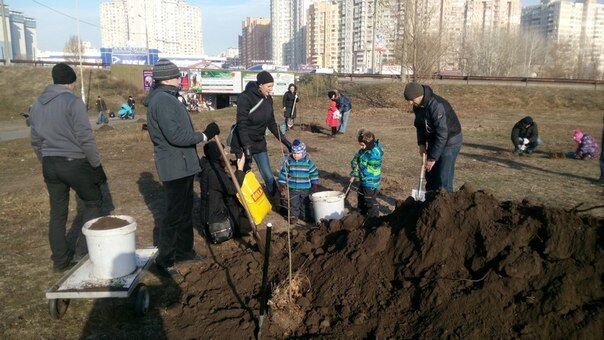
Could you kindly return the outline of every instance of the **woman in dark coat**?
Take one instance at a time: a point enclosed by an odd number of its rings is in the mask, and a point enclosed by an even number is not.
[[[296,117],[296,113],[297,111],[294,104],[295,103],[299,102],[299,97],[297,94],[297,89],[296,85],[292,83],[293,84],[289,84],[288,91],[285,92],[283,96],[283,108],[284,116],[285,120],[283,125],[285,129],[282,129],[282,132],[289,129],[293,127],[294,121]]]
[[[203,146],[205,156],[201,158],[200,162],[201,168],[200,177],[201,199],[201,222],[207,234],[210,225],[224,223],[228,221],[235,235],[238,236],[249,234],[251,227],[243,209],[236,197],[237,191],[235,186],[225,168],[225,164],[222,159],[220,151],[215,141],[210,141]],[[241,185],[245,174],[243,170],[245,159],[242,157],[237,164],[238,169],[234,172],[239,184]]]
[[[240,94],[237,100],[237,120],[232,140],[230,145],[232,153],[236,154],[239,159],[243,153],[246,157],[246,171],[250,168],[252,157],[256,163],[263,178],[269,197],[278,198],[278,192],[276,182],[270,165],[265,132],[267,128],[278,139],[291,151],[291,144],[279,130],[275,120],[273,105],[273,100],[271,94],[274,84],[273,77],[267,71],[263,71],[257,74],[257,81],[248,83],[244,92]]]

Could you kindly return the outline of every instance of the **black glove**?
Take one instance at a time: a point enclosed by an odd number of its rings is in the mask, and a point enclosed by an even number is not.
[[[94,179],[96,184],[102,184],[107,182],[107,177],[101,164],[97,167],[93,168],[94,172],[95,179]]]
[[[251,147],[249,146],[244,146],[243,148],[246,159],[246,161],[249,160],[251,160],[252,155],[251,151]]]
[[[206,126],[206,128],[203,132],[203,133],[206,137],[208,141],[212,139],[212,138],[220,133],[220,130],[218,125],[214,122],[212,122]]]

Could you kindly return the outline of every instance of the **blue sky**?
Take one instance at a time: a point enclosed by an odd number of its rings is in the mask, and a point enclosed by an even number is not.
[[[241,31],[241,22],[246,17],[270,17],[270,0],[187,0],[192,4],[202,6],[202,22],[205,54],[216,55],[231,47],[237,47],[237,37]],[[37,19],[38,47],[42,50],[49,50],[60,51],[70,36],[76,34],[76,21],[59,14],[31,0],[3,0],[11,9],[23,11],[27,15]],[[106,0],[79,0],[79,11],[80,19],[94,24],[99,25],[99,4]],[[78,13],[75,0],[35,0],[38,2],[75,17]],[[90,41],[94,47],[100,47],[100,29],[81,22],[80,27],[82,40]],[[523,5],[537,4],[540,0],[521,0]]]

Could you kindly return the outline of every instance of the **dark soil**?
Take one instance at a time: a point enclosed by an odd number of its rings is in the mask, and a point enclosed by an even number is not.
[[[107,216],[102,218],[98,220],[90,226],[89,230],[107,230],[119,228],[123,227],[129,224],[129,222],[123,219],[112,217]]]
[[[440,338],[452,336],[456,338],[600,338],[603,318],[604,292],[601,279],[604,272],[604,258],[602,254],[603,219],[538,205],[526,200],[522,202],[500,202],[486,191],[477,191],[465,184],[459,192],[433,194],[423,205],[410,199],[399,204],[393,214],[383,217],[379,228],[369,229],[363,225],[363,218],[356,213],[314,229],[292,231],[293,268],[308,279],[309,286],[294,302],[297,310],[303,313],[302,322],[292,325],[287,310],[273,310],[264,323],[263,336],[272,338],[325,336],[331,338]],[[253,338],[258,319],[262,260],[260,254],[242,246],[230,246],[236,250],[218,253],[219,247],[211,249],[211,261],[183,270],[182,299],[168,307],[165,327],[170,337],[189,338],[203,334],[205,338]],[[269,276],[273,287],[287,279],[287,239],[285,234],[274,235]]]

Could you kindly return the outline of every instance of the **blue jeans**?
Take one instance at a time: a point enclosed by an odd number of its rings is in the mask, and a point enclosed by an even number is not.
[[[347,126],[351,110],[349,110],[344,112],[343,111],[340,124],[339,129],[338,131],[341,133],[345,133]]]
[[[456,158],[461,148],[461,144],[458,145],[446,146],[443,151],[440,157],[436,162],[430,171],[426,172],[426,190],[428,191],[437,190],[442,187],[449,192],[453,191],[454,174]]]
[[[253,158],[260,172],[266,187],[267,193],[269,196],[273,196],[276,192],[277,188],[275,179],[271,169],[268,153],[266,151],[257,154],[253,154]]]
[[[99,113],[96,124],[100,124],[103,123],[108,124],[109,122],[108,118],[104,115],[104,111],[99,111]]]

